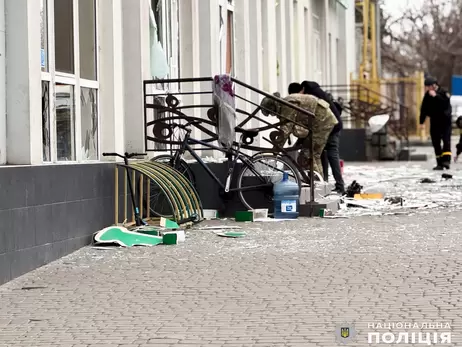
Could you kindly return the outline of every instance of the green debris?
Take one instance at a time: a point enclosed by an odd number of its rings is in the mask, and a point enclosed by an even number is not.
[[[161,217],[160,224],[160,226],[166,229],[170,229],[175,230],[173,229],[178,229],[180,228],[178,224],[175,222],[170,220],[163,217]]]
[[[253,222],[254,218],[254,213],[251,211],[236,211],[235,216],[235,221],[238,222]]]
[[[168,245],[174,245],[185,241],[185,234],[183,230],[179,230],[181,231],[164,232],[162,233],[163,239],[163,244]]]
[[[237,231],[231,231],[227,232],[217,233],[218,236],[232,238],[241,238],[246,236],[246,234],[245,232]]]
[[[142,246],[152,246],[164,243],[163,242],[163,238],[159,236],[148,235],[139,232],[131,231],[123,227],[116,226],[112,226],[104,229],[94,234],[93,239],[95,244],[117,244],[123,247]]]
[[[148,235],[155,236],[161,236],[159,229],[151,226],[146,226],[148,227],[141,227],[137,229],[133,230],[133,231]]]

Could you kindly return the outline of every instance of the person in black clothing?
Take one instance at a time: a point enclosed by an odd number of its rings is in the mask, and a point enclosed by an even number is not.
[[[303,88],[303,93],[315,96],[328,102],[331,110],[339,122],[334,128],[328,138],[322,158],[323,172],[324,179],[327,181],[328,177],[328,166],[330,164],[335,181],[335,191],[343,195],[345,192],[345,187],[341,171],[339,152],[339,146],[340,132],[343,128],[343,123],[341,119],[341,106],[334,101],[333,97],[322,90],[318,83],[311,81],[305,81],[300,84]]]
[[[425,80],[425,88],[426,92],[422,102],[420,116],[420,123],[422,127],[428,115],[430,119],[430,132],[432,143],[436,157],[437,166],[433,170],[439,170],[450,169],[451,157],[452,109],[450,102],[450,95],[446,90],[439,86],[436,79],[432,77],[427,77]],[[443,147],[441,147],[441,140],[443,143]]]

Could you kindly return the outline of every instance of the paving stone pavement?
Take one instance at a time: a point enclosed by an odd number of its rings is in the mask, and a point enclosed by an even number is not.
[[[188,231],[186,242],[182,245],[110,250],[99,250],[88,247],[10,282],[0,287],[0,346],[65,347],[217,346],[306,346],[327,347],[339,345],[334,332],[338,323],[354,324],[357,334],[351,346],[369,346],[367,336],[369,332],[388,332],[367,327],[372,323],[450,323],[453,347],[462,344],[462,278],[460,253],[462,249],[462,214],[454,210],[405,216],[358,217],[353,219],[301,219],[290,222],[252,223],[240,224],[249,234],[243,239],[220,238],[210,231]],[[396,336],[405,329],[391,329]],[[222,223],[215,221],[202,224]]]

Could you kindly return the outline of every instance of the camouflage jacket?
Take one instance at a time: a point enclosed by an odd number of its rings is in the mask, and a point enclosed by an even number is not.
[[[306,94],[293,94],[284,98],[285,101],[289,102],[314,114],[313,121],[313,132],[315,133],[321,131],[324,129],[332,129],[338,122],[335,116],[330,109],[330,105],[325,101],[314,96]],[[308,116],[297,111],[289,107],[267,98],[262,99],[261,107],[265,109],[263,113],[268,114],[270,113],[279,118],[282,123],[280,129],[284,134],[286,139],[291,134],[299,138],[306,138],[309,132],[307,128],[292,123],[289,121],[294,121],[308,126]]]

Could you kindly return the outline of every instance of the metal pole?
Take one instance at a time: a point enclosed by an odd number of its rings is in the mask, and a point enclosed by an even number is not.
[[[313,207],[315,201],[314,172],[314,148],[313,141],[312,122],[312,117],[309,117],[309,126],[310,130],[309,135],[310,159],[310,164],[309,162],[310,170],[310,177],[309,175],[310,181],[310,217],[313,217],[314,214]]]

